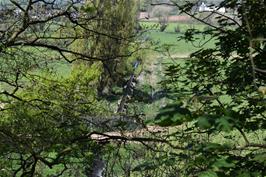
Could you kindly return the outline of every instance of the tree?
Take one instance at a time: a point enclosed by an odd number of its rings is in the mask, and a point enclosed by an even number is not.
[[[87,140],[82,143],[79,141],[79,137],[83,137],[84,133],[96,127],[86,123],[88,115],[100,115],[102,105],[96,99],[96,86],[99,73],[95,72],[95,68],[90,70],[85,66],[81,66],[73,71],[69,78],[60,81],[60,85],[54,78],[43,78],[33,85],[29,85],[16,95],[24,100],[13,100],[12,103],[5,105],[1,113],[1,121],[0,125],[1,135],[1,176],[35,176],[39,173],[45,173],[45,169],[60,165],[59,171],[54,174],[59,174],[64,171],[79,166],[81,172],[84,172],[86,165],[81,166],[74,161],[72,162],[71,158],[80,159],[80,164],[84,163],[91,164],[88,160],[92,157],[91,148],[97,146]],[[87,88],[90,84],[90,89]]]
[[[195,14],[190,13],[194,5],[191,2],[181,6],[173,1],[172,5],[176,5],[184,12],[212,28],[204,32],[194,29],[189,29],[182,38],[188,42],[193,42],[200,34],[209,39],[215,41],[215,47],[206,49],[202,45],[197,52],[191,54],[190,59],[186,60],[180,64],[170,66],[167,70],[167,78],[163,83],[164,88],[168,90],[169,97],[174,100],[173,104],[165,107],[155,120],[155,123],[162,126],[175,126],[179,125],[184,128],[177,129],[173,136],[183,150],[174,153],[169,157],[174,159],[173,164],[180,164],[180,172],[185,176],[265,176],[265,120],[266,112],[265,95],[262,91],[266,83],[265,72],[266,64],[263,59],[265,54],[265,20],[264,16],[265,12],[265,6],[264,1],[257,1],[248,0],[244,1],[225,1],[221,2],[220,6],[237,11],[237,13],[228,15],[214,11],[210,14],[216,14],[217,25],[208,23]]]
[[[98,89],[100,94],[106,93],[110,93],[110,90],[116,85],[120,87],[125,85],[125,80],[126,76],[129,76],[132,71],[132,66],[138,55],[139,47],[140,47],[136,39],[135,32],[137,15],[136,8],[136,2],[130,1],[118,0],[120,1],[96,1],[96,3],[90,4],[91,8],[95,6],[98,10],[99,8],[98,17],[106,20],[99,20],[94,23],[92,27],[93,31],[98,31],[98,33],[92,33],[92,40],[90,41],[92,46],[91,55],[95,57],[100,57],[104,59],[102,62],[103,67],[103,71],[100,82],[100,85]],[[134,57],[122,57],[127,56],[131,52],[135,54]],[[107,34],[102,36],[101,33]],[[112,36],[111,38],[108,36]]]
[[[87,1],[87,5],[79,1],[41,1],[37,0],[17,1],[11,0],[3,3],[6,7],[2,13],[8,13],[10,18],[1,17],[0,46],[0,58],[1,62],[0,81],[0,101],[1,105],[0,134],[0,176],[58,176],[62,175],[69,176],[77,175],[84,176],[88,174],[93,162],[94,150],[101,146],[90,138],[91,133],[96,131],[100,132],[110,130],[109,122],[114,112],[108,110],[108,106],[105,101],[99,99],[97,89],[99,85],[99,81],[104,76],[102,64],[106,65],[107,60],[111,65],[113,60],[123,60],[133,55],[135,51],[128,48],[135,34],[131,29],[135,22],[130,19],[134,14],[133,10],[129,15],[123,8],[127,5],[125,9],[130,8],[132,4],[127,1],[121,1],[111,4],[103,2],[107,4],[103,10],[100,5],[94,6],[97,1]],[[65,66],[66,62],[75,64],[66,66],[63,76],[55,65]],[[101,47],[111,47],[107,52],[100,52]],[[100,44],[95,43],[95,35],[102,40]],[[116,72],[113,66],[108,70],[112,74]],[[118,43],[117,47],[112,48],[112,41]],[[117,24],[113,17],[121,20]],[[123,16],[127,18],[123,21],[120,10]],[[116,29],[116,33],[109,30]],[[94,27],[99,24],[99,29]],[[108,26],[108,30],[102,29]]]

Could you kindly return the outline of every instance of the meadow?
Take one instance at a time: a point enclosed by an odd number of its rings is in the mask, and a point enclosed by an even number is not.
[[[175,56],[187,56],[192,53],[198,50],[202,47],[205,48],[209,48],[214,46],[215,40],[211,39],[210,40],[210,36],[197,35],[196,40],[192,43],[193,42],[188,42],[180,39],[188,29],[195,29],[201,31],[207,30],[206,29],[206,25],[200,24],[190,24],[174,22],[168,23],[168,24],[166,28],[163,32],[160,32],[159,28],[160,28],[159,24],[155,22],[141,22],[141,26],[146,30],[145,37],[155,42],[158,46],[169,49],[170,53],[174,55]],[[179,32],[175,32],[175,28],[179,28]]]

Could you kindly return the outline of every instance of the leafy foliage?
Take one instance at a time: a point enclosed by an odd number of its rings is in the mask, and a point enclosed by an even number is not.
[[[22,97],[24,101],[16,100],[4,107],[6,110],[1,112],[0,128],[2,137],[1,142],[1,148],[6,150],[1,152],[1,158],[9,159],[10,163],[2,164],[1,168],[6,169],[0,172],[10,174],[14,173],[21,174],[27,174],[34,170],[36,163],[41,162],[51,168],[56,165],[61,164],[69,165],[73,164],[70,159],[73,158],[83,161],[87,158],[85,154],[91,152],[95,146],[93,142],[87,143],[78,142],[77,139],[93,129],[97,128],[89,125],[86,121],[87,116],[106,114],[103,108],[104,103],[97,100],[97,84],[100,73],[97,65],[93,65],[89,68],[85,65],[76,65],[68,78],[57,80],[51,77],[40,78],[36,84],[30,85],[18,94],[18,97]],[[49,156],[53,154],[54,158]]]
[[[122,0],[116,1],[103,1],[99,0],[87,5],[89,6],[96,6],[99,11],[94,13],[106,20],[98,20],[92,25],[93,31],[97,31],[97,33],[93,33],[92,39],[90,42],[91,47],[90,51],[92,56],[97,57],[103,58],[102,65],[103,70],[102,75],[100,80],[100,84],[98,89],[100,94],[102,94],[105,92],[110,93],[111,88],[115,86],[119,86],[120,87],[124,85],[125,80],[124,78],[128,76],[132,70],[132,64],[136,59],[140,59],[138,52],[140,47],[137,41],[135,28],[136,26],[136,3],[132,1],[126,1]]]
[[[173,101],[181,104],[175,106],[171,109],[163,109],[158,115],[154,122],[160,125],[172,126],[176,125],[187,126],[173,134],[173,138],[177,141],[184,141],[184,136],[178,137],[178,133],[189,135],[187,141],[191,141],[186,145],[187,149],[182,151],[190,157],[187,159],[180,158],[176,160],[183,162],[182,173],[185,176],[240,176],[244,174],[248,176],[261,176],[265,175],[265,159],[261,161],[254,161],[254,157],[265,151],[265,138],[265,121],[266,111],[265,96],[258,93],[258,87],[266,84],[264,70],[266,66],[262,60],[265,50],[265,40],[258,39],[258,34],[264,37],[265,25],[265,20],[259,14],[265,14],[265,5],[261,5],[263,1],[254,1],[250,0],[241,2],[237,1],[223,1],[221,4],[226,7],[236,10],[239,21],[226,16],[217,16],[217,26],[209,25],[213,28],[201,32],[197,30],[188,30],[184,35],[183,39],[189,42],[195,41],[198,34],[201,33],[212,38],[216,41],[214,48],[201,49],[191,54],[190,59],[185,61],[180,64],[175,64],[168,67],[166,71],[167,79],[162,82],[163,87],[168,91],[169,96]],[[262,131],[260,140],[253,136],[249,138],[248,133]],[[190,113],[191,117],[184,118],[182,114],[184,108]],[[189,11],[193,5],[190,3],[184,6],[183,11]],[[225,134],[234,135],[240,135],[235,138],[231,136],[225,136]],[[237,139],[240,136],[242,140]],[[249,169],[244,172],[243,169]]]

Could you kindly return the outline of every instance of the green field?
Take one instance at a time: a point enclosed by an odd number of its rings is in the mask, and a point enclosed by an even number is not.
[[[179,23],[169,23],[167,27],[164,32],[160,32],[159,30],[159,26],[157,23],[153,22],[142,22],[141,24],[144,29],[148,31],[144,34],[146,38],[150,39],[156,43],[157,47],[166,48],[164,49],[169,49],[170,53],[176,56],[187,56],[192,53],[198,50],[202,47],[205,48],[209,48],[214,46],[215,40],[209,38],[211,37],[207,36],[204,36],[200,35],[196,36],[197,38],[193,43],[191,42],[187,42],[184,40],[180,40],[180,39],[184,34],[186,30],[191,29],[197,29],[201,31],[203,31],[206,26],[205,25],[195,24],[195,25]],[[180,33],[176,33],[174,29],[178,25],[180,29]]]

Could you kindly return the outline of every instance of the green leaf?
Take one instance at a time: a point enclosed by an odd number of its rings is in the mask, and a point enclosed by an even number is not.
[[[212,126],[210,122],[209,123],[209,118],[206,116],[202,116],[198,118],[197,124],[199,128],[203,129],[207,129],[211,127]]]
[[[203,172],[199,174],[199,177],[218,177],[218,175],[214,172],[209,170],[204,172]]]
[[[214,143],[206,143],[204,149],[202,150],[207,151],[213,151],[211,152],[218,151],[224,151],[228,149],[229,148],[231,147],[226,144],[221,145],[223,144]]]
[[[223,131],[228,132],[232,130],[233,129],[233,125],[234,124],[230,123],[231,117],[223,116],[221,117],[220,118],[216,120],[217,126],[218,129]]]
[[[160,110],[160,112],[156,117],[154,123],[161,126],[174,126],[179,125],[187,121],[190,121],[191,116],[190,115],[190,111],[187,109],[180,106],[182,105],[178,104],[170,104],[172,105],[168,105]]]
[[[231,168],[235,167],[235,164],[233,163],[228,162],[226,158],[220,158],[222,159],[217,159],[215,163],[214,162],[213,167],[215,167],[219,169],[220,168]]]

